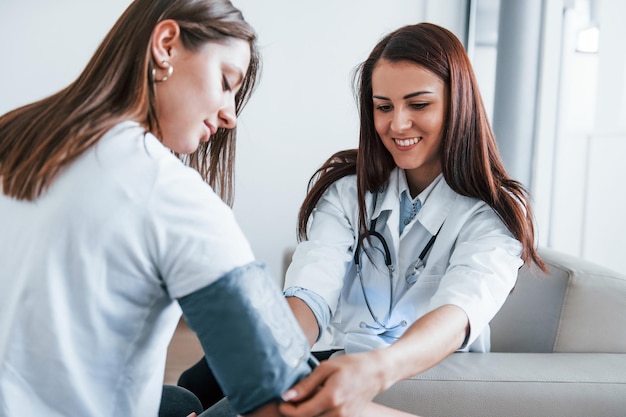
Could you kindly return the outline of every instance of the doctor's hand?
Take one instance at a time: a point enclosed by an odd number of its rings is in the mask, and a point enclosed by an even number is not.
[[[362,415],[363,409],[375,396],[389,387],[393,382],[387,380],[382,349],[369,352],[345,355],[322,362],[307,378],[295,385],[283,395],[284,403],[279,405],[280,412],[287,417],[311,417],[315,416],[334,417],[352,417]]]

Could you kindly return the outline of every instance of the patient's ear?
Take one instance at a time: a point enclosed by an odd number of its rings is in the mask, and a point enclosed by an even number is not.
[[[168,18],[158,23],[153,30],[151,38],[151,52],[155,65],[161,68],[167,67],[167,65],[162,62],[167,61],[171,63],[172,58],[175,54],[177,49],[182,47],[180,36],[180,28],[177,22]]]

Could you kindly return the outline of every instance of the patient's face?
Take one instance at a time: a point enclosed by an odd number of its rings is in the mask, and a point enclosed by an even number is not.
[[[230,37],[226,42],[208,42],[198,51],[189,51],[180,45],[172,55],[173,74],[165,81],[156,83],[156,110],[162,134],[161,140],[163,144],[173,151],[183,154],[193,153],[201,142],[207,142],[218,128],[233,129],[236,124],[235,97],[241,86],[250,61],[250,47],[247,41]]]

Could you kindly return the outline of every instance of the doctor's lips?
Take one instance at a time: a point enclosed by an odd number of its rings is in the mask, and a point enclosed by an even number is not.
[[[397,138],[393,138],[394,141],[397,145],[402,146],[410,146],[416,144],[421,141],[424,137],[415,137],[413,138],[401,139]]]

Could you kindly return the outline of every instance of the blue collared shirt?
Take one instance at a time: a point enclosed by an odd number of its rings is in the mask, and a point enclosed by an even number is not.
[[[415,217],[420,210],[422,206],[421,200],[417,197],[413,200],[410,199],[408,190],[404,190],[401,194],[400,205],[400,212],[399,231],[400,235],[401,235],[406,225],[408,225]]]

